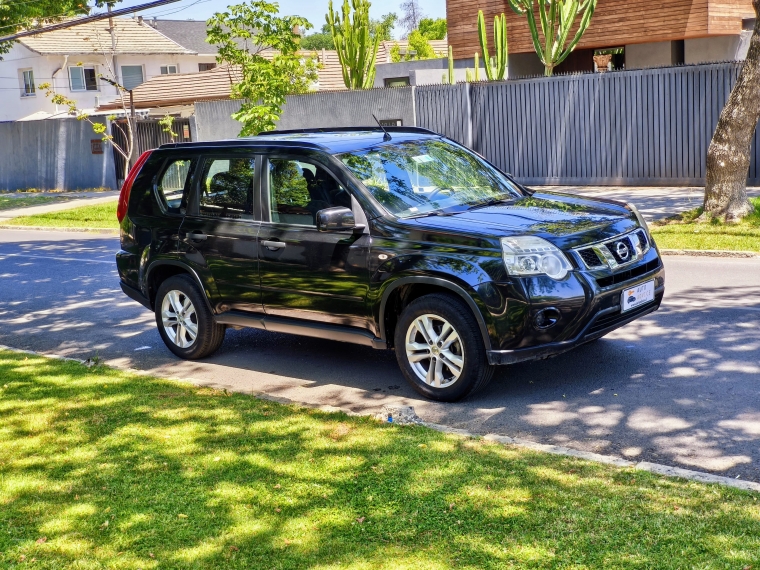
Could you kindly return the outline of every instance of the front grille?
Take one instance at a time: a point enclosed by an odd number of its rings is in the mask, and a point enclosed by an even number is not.
[[[625,271],[620,272],[611,276],[602,278],[597,278],[596,280],[599,286],[603,288],[622,283],[634,279],[661,267],[661,262],[659,258],[657,258],[647,263]]]
[[[635,250],[629,237],[624,237],[624,238],[605,244],[605,246],[609,252],[613,255],[618,264],[624,264],[632,261],[635,254]],[[620,255],[622,251],[623,255]]]
[[[646,304],[621,314],[619,310],[617,312],[606,315],[596,320],[590,328],[586,331],[585,335],[588,336],[616,325],[622,322],[647,312],[657,300],[656,298],[655,300]]]
[[[644,251],[648,248],[649,244],[648,239],[646,232],[642,229],[637,232],[636,233],[638,237],[643,251]]]
[[[599,257],[597,253],[593,249],[589,248],[588,249],[584,249],[577,251],[585,263],[589,268],[598,267],[604,266],[604,262]]]

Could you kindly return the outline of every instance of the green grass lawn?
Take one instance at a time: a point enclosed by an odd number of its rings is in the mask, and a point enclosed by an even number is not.
[[[422,427],[400,427],[367,419],[284,406],[249,397],[95,367],[0,351],[0,568],[120,568],[360,569],[609,568],[743,568],[760,564],[760,505],[758,494],[711,486],[442,434]]]
[[[79,228],[118,229],[119,225],[116,216],[117,201],[109,203],[92,205],[56,212],[14,218],[6,222],[10,225],[73,228]]]
[[[738,224],[724,224],[715,219],[710,223],[696,223],[695,221],[703,212],[702,208],[687,211],[678,216],[652,225],[651,229],[660,248],[673,249],[752,251],[760,252],[760,198],[751,199],[756,211]]]
[[[50,203],[68,200],[66,198],[62,199],[57,197],[45,196],[17,196],[6,194],[0,194],[0,211],[11,209],[42,205]]]

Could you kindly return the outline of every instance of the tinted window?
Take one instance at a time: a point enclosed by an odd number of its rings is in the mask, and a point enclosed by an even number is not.
[[[442,140],[427,140],[397,144],[388,143],[366,150],[344,154],[338,156],[372,193],[374,197],[392,213],[401,217],[408,217],[446,209],[462,209],[490,201],[522,197],[522,192],[505,176],[469,150]]]
[[[303,225],[316,225],[316,213],[320,210],[336,206],[351,207],[351,199],[348,193],[324,168],[311,163],[290,159],[272,159],[269,163],[269,189],[270,217],[272,222]]]
[[[184,198],[189,187],[189,183],[191,168],[193,161],[188,159],[174,159],[169,161],[159,179],[157,186],[159,198],[168,212],[175,213],[180,213]]]
[[[201,178],[201,189],[199,201],[199,214],[208,217],[247,218],[252,217],[253,207],[253,184],[255,168],[255,158],[218,158],[220,159],[206,159]]]

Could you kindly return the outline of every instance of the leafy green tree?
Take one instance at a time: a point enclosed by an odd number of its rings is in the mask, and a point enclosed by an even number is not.
[[[38,27],[42,27],[46,24],[57,22],[65,18],[80,15],[88,14],[91,9],[87,2],[80,0],[58,0],[10,1],[0,0],[0,31],[2,36],[10,35],[23,30]],[[0,54],[8,53],[14,42],[1,42],[0,47]],[[106,2],[99,0],[93,4],[99,7],[103,6]]]
[[[371,35],[375,38],[377,38],[381,41],[390,41],[392,38],[392,32],[398,20],[398,15],[392,12],[382,16],[379,20],[375,19],[370,20]]]
[[[231,116],[243,124],[240,136],[247,136],[274,129],[279,118],[287,95],[309,91],[317,78],[317,63],[311,58],[304,58],[297,53],[300,47],[300,36],[295,30],[299,28],[306,30],[313,26],[305,19],[298,16],[278,16],[279,4],[258,0],[252,2],[230,6],[227,11],[214,14],[207,22],[207,41],[218,48],[217,62],[231,66],[231,75],[238,80],[232,87],[231,98],[244,100],[240,110]]]
[[[405,54],[402,54],[400,46],[396,43],[391,49],[391,60],[394,62],[420,60],[442,57],[442,55],[435,52],[425,36],[418,30],[413,30],[408,37],[408,46]]]
[[[437,19],[427,18],[422,18],[419,23],[419,31],[427,40],[443,40],[447,34],[447,20],[442,18]]]
[[[335,46],[333,38],[328,25],[324,24],[321,31],[302,37],[300,46],[304,50],[334,50]]]
[[[517,14],[526,16],[528,21],[536,53],[545,67],[545,76],[552,76],[554,69],[566,59],[575,48],[589,26],[597,4],[597,0],[508,0],[511,7]],[[567,43],[572,28],[576,30],[572,39]],[[537,1],[539,21],[536,20],[535,5]],[[539,34],[538,29],[539,23],[543,37],[543,45]],[[581,20],[575,24],[579,15]]]

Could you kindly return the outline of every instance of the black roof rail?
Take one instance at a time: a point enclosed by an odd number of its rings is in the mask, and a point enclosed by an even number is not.
[[[256,136],[263,136],[271,134],[295,134],[318,133],[343,132],[352,132],[371,131],[384,132],[378,125],[373,126],[353,127],[335,127],[315,128],[299,129],[277,130],[263,132]],[[420,127],[412,126],[386,126],[385,129],[389,132],[404,132],[435,135],[440,137],[440,133]]]

